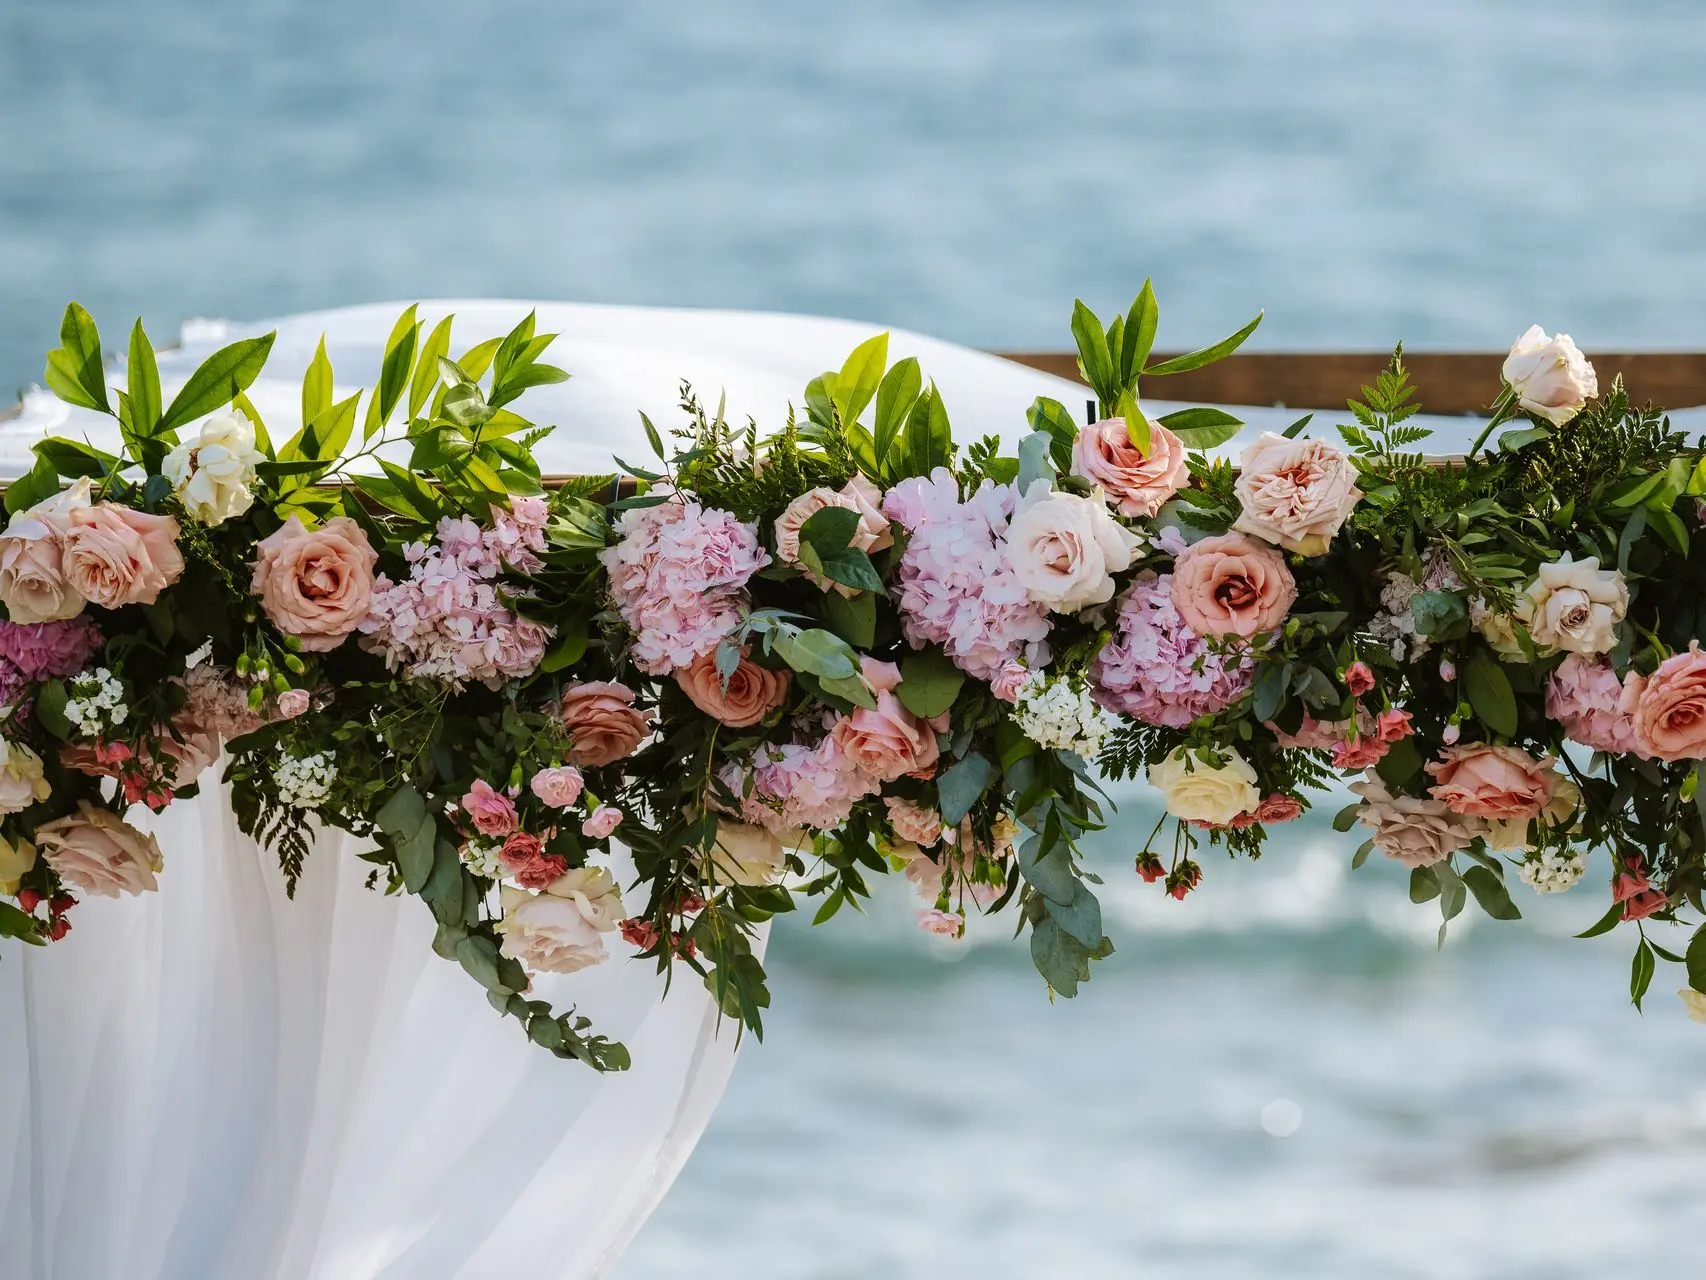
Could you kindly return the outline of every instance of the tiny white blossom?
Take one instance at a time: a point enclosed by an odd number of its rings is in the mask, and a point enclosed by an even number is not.
[[[1546,850],[1531,854],[1518,868],[1519,878],[1539,893],[1554,893],[1567,891],[1579,880],[1586,870],[1585,863],[1579,850]]]
[[[324,801],[337,774],[333,755],[329,752],[300,756],[284,755],[276,767],[275,775],[279,796],[283,803],[293,808],[313,808]]]
[[[1027,736],[1045,748],[1072,751],[1088,759],[1098,753],[1103,739],[1114,726],[1114,720],[1095,701],[1082,677],[1051,678],[1040,672],[1033,672],[1020,686],[1015,709],[1015,721]]]
[[[66,718],[82,737],[99,738],[127,720],[129,709],[124,699],[125,688],[109,669],[101,666],[70,681],[68,689],[69,696],[64,708]]]
[[[505,873],[499,855],[503,845],[503,841],[489,840],[476,837],[468,841],[459,851],[460,859],[473,873],[486,879],[501,880]]]

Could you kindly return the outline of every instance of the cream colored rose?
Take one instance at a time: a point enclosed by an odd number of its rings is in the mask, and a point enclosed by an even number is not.
[[[1526,659],[1518,637],[1516,620],[1507,614],[1491,611],[1484,598],[1476,597],[1469,601],[1468,610],[1470,623],[1488,642],[1502,661],[1520,662]]]
[[[13,516],[0,540],[0,596],[13,623],[27,624],[64,620],[82,613],[86,600],[66,579],[63,559],[71,512],[92,506],[92,482],[85,476],[65,490]]]
[[[1243,509],[1233,528],[1307,557],[1326,553],[1334,536],[1363,495],[1355,486],[1356,472],[1346,452],[1326,440],[1292,440],[1269,431],[1243,451],[1235,489]]]
[[[569,871],[546,887],[546,894],[572,902],[589,924],[602,933],[616,930],[627,914],[611,871],[603,868],[583,867]]]
[[[1566,552],[1559,561],[1540,566],[1537,578],[1517,600],[1517,612],[1537,645],[1546,650],[1566,650],[1591,656],[1611,651],[1617,644],[1616,626],[1625,615],[1629,601],[1627,586],[1617,570],[1599,570],[1597,557],[1576,561]]]
[[[78,812],[40,825],[35,833],[41,856],[65,882],[87,894],[106,897],[157,891],[156,873],[163,869],[163,858],[155,837],[137,830],[106,809],[98,808],[85,801],[79,801]]]
[[[1046,480],[1034,481],[1006,532],[1006,558],[1030,599],[1055,612],[1069,613],[1110,600],[1116,589],[1113,575],[1130,567],[1137,543],[1135,536],[1112,517],[1100,492],[1088,498],[1050,490]]]
[[[242,413],[231,411],[212,417],[202,424],[198,441],[182,443],[168,454],[161,468],[189,515],[202,524],[217,525],[248,510],[253,502],[252,484],[263,455],[256,447],[253,425]]]
[[[755,886],[776,883],[784,873],[786,864],[786,846],[778,836],[763,828],[743,823],[724,821],[719,823],[715,843],[706,858],[704,870],[713,884]]]
[[[571,973],[600,963],[607,957],[601,931],[589,921],[577,903],[570,899],[504,885],[499,889],[503,918],[494,926],[502,938],[501,954],[516,960],[531,972]]]
[[[1515,342],[1502,367],[1502,378],[1516,393],[1521,408],[1557,426],[1572,420],[1588,400],[1598,395],[1596,372],[1568,335],[1549,336],[1535,324]]]
[[[1225,762],[1218,767],[1182,747],[1148,770],[1148,781],[1163,792],[1167,811],[1177,818],[1219,824],[1227,823],[1241,814],[1254,811],[1263,801],[1255,769],[1234,749],[1223,750]]]
[[[0,813],[16,813],[48,797],[51,789],[43,774],[43,762],[28,746],[0,738]]]
[[[1688,1017],[1693,1020],[1700,1023],[1706,1023],[1706,994],[1690,989],[1680,989],[1677,994],[1683,1003]]]
[[[0,894],[15,895],[22,877],[33,869],[37,860],[37,849],[30,841],[20,838],[13,842],[0,835]]]

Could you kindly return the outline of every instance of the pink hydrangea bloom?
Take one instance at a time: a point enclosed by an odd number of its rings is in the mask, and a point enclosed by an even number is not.
[[[363,648],[383,655],[390,669],[404,668],[416,678],[439,678],[458,684],[474,679],[493,688],[536,671],[552,634],[547,627],[517,614],[501,601],[497,583],[506,567],[528,573],[543,566],[537,554],[545,548],[545,504],[541,498],[516,498],[509,511],[493,508],[493,528],[483,529],[468,517],[440,519],[433,544],[412,543],[403,550],[411,569],[408,580],[395,584],[383,574],[376,578],[370,611],[360,625]]]
[[[1571,652],[1546,681],[1546,715],[1561,725],[1567,738],[1595,750],[1628,754],[1641,754],[1635,737],[1633,715],[1642,682],[1633,674],[1627,682],[1620,681],[1610,663]]]
[[[750,769],[735,763],[726,766],[719,775],[737,799],[737,811],[742,820],[780,834],[799,828],[830,830],[845,824],[856,802],[878,791],[880,783],[860,770],[834,737],[824,737],[817,745],[791,744],[763,748]]]
[[[1091,669],[1094,696],[1106,708],[1159,726],[1183,727],[1199,717],[1218,712],[1242,696],[1251,684],[1254,663],[1249,657],[1214,653],[1207,641],[1184,622],[1172,602],[1171,575],[1143,575],[1121,597],[1115,637],[1100,651]]]
[[[986,481],[962,503],[957,482],[946,468],[937,468],[929,478],[915,477],[899,482],[884,498],[884,515],[909,529],[910,537],[892,588],[907,640],[916,649],[930,643],[941,645],[956,664],[978,679],[994,680],[1023,654],[1039,667],[1046,659],[1045,641],[1051,626],[1044,611],[1031,601],[1004,555],[1004,537],[1018,500],[1015,488]]]
[[[619,521],[620,541],[599,555],[609,575],[612,598],[634,636],[631,658],[642,671],[659,676],[687,666],[737,628],[746,599],[745,586],[751,575],[771,561],[759,545],[755,525],[740,522],[732,514],[704,507],[689,495],[677,495],[659,505],[628,510]]]
[[[33,680],[74,675],[82,671],[103,644],[103,637],[93,620],[85,615],[63,621],[29,624],[0,621],[0,653],[28,678]]]

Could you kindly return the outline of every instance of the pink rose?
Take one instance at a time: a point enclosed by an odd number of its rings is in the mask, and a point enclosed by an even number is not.
[[[791,681],[788,670],[773,671],[749,660],[744,654],[725,685],[716,667],[716,651],[712,650],[698,657],[686,667],[675,669],[675,678],[689,698],[701,711],[729,727],[747,727],[758,723],[786,700]]]
[[[1280,747],[1322,750],[1332,749],[1348,738],[1352,727],[1351,721],[1318,721],[1306,709],[1296,733],[1287,733],[1271,722],[1266,725],[1273,732]],[[1363,719],[1359,713],[1358,720]]]
[[[619,808],[608,805],[600,805],[594,811],[582,824],[581,831],[584,836],[593,839],[602,839],[612,834],[620,824],[623,818],[623,813]]]
[[[917,913],[919,925],[923,930],[937,936],[957,938],[962,936],[964,921],[956,914],[935,909],[924,909]]]
[[[1706,654],[1701,651],[1698,641],[1691,641],[1689,648],[1663,661],[1647,680],[1634,709],[1633,725],[1637,746],[1647,754],[1665,761],[1706,758]]]
[[[1280,824],[1292,821],[1300,817],[1304,810],[1302,802],[1296,797],[1277,792],[1268,795],[1254,812],[1253,817],[1256,822],[1268,825]]]
[[[939,750],[934,726],[907,711],[893,691],[901,679],[897,666],[866,657],[861,659],[865,680],[872,690],[877,704],[874,709],[858,708],[836,722],[830,734],[842,753],[861,773],[880,781],[891,781],[907,774],[927,776],[938,760]]]
[[[1356,471],[1347,454],[1330,441],[1289,439],[1269,431],[1244,450],[1235,489],[1243,509],[1233,528],[1305,556],[1325,554],[1332,540],[1362,495],[1355,487]]]
[[[1072,472],[1101,487],[1107,500],[1123,515],[1132,518],[1151,518],[1186,482],[1188,474],[1186,448],[1176,435],[1157,422],[1150,422],[1150,452],[1142,453],[1131,441],[1127,425],[1123,418],[1112,418],[1088,425],[1076,437],[1072,453]]]
[[[185,564],[175,542],[181,529],[174,517],[149,514],[105,502],[71,512],[65,537],[64,570],[68,585],[89,601],[112,610],[130,604],[155,603],[161,590],[179,580]]]
[[[85,800],[78,803],[78,813],[40,824],[35,835],[40,854],[62,880],[89,895],[114,898],[122,894],[136,895],[157,890],[156,874],[163,869],[163,857],[154,836],[137,831],[108,810],[97,808]]]
[[[572,766],[558,766],[539,770],[530,781],[530,790],[544,803],[555,808],[568,808],[576,802],[582,793],[584,782],[581,772]]]
[[[1378,763],[1388,753],[1388,744],[1377,737],[1367,734],[1360,734],[1353,739],[1347,739],[1333,746],[1331,759],[1334,767],[1343,770],[1367,769]]]
[[[0,596],[13,622],[26,624],[59,621],[75,617],[85,606],[85,599],[65,578],[63,558],[64,546],[72,512],[91,506],[92,483],[86,476],[67,489],[12,517],[0,541]]]
[[[1460,815],[1492,819],[1530,819],[1546,807],[1555,790],[1557,777],[1548,760],[1537,760],[1519,748],[1502,745],[1473,744],[1449,748],[1440,759],[1426,765],[1426,772],[1436,780],[1428,793]]]
[[[571,973],[606,960],[602,922],[575,900],[546,893],[535,893],[505,885],[499,890],[503,917],[495,927],[503,938],[501,953],[520,962],[531,972]]]
[[[1595,750],[1623,754],[1644,754],[1636,741],[1635,716],[1647,681],[1633,670],[1621,681],[1610,663],[1570,652],[1548,678],[1546,686],[1546,715],[1560,725],[1568,739]]]
[[[1414,732],[1411,715],[1407,710],[1392,708],[1379,714],[1376,723],[1376,735],[1383,743],[1391,743],[1401,740]]]
[[[635,692],[619,682],[588,682],[573,686],[562,695],[560,715],[573,740],[571,760],[582,767],[601,767],[632,754],[649,732],[650,712],[640,712],[633,707]]]
[[[485,781],[477,779],[459,803],[477,832],[488,837],[504,836],[515,830],[517,823],[516,808],[508,796],[498,791]]]
[[[276,709],[279,717],[285,719],[293,719],[307,711],[311,699],[308,690],[297,688],[291,688],[278,695],[276,702]]]
[[[1352,784],[1349,789],[1364,799],[1356,818],[1373,832],[1374,845],[1386,855],[1415,869],[1443,861],[1456,851],[1466,848],[1486,828],[1476,820],[1463,818],[1441,800],[1392,793],[1377,774],[1370,772],[1363,781]]]
[[[1190,546],[1177,558],[1172,579],[1172,598],[1175,608],[1187,625],[1202,635],[1251,637],[1280,627],[1297,595],[1295,583],[1280,553],[1236,533],[1208,537]]]
[[[947,832],[940,814],[934,810],[919,806],[899,797],[890,796],[884,799],[891,827],[897,838],[927,848],[942,841]]]
[[[1025,666],[1016,662],[1009,662],[1003,666],[991,681],[991,692],[994,697],[1010,704],[1016,704],[1021,688],[1030,674]]]
[[[1376,688],[1376,680],[1370,668],[1363,662],[1357,661],[1350,664],[1346,669],[1344,677],[1347,689],[1353,697],[1360,697]]]
[[[85,617],[67,620],[29,624],[0,621],[0,654],[12,662],[28,678],[32,680],[75,675],[83,670],[104,642],[101,632],[92,620]]]
[[[540,837],[526,832],[516,831],[509,835],[498,854],[504,869],[519,885],[531,890],[544,890],[567,873],[567,863],[563,858],[545,853]]]
[[[361,527],[347,517],[333,517],[314,530],[307,529],[294,513],[285,524],[258,545],[251,590],[259,596],[263,610],[281,633],[298,637],[304,650],[322,652],[336,648],[367,617],[372,599],[373,570],[377,557]]]

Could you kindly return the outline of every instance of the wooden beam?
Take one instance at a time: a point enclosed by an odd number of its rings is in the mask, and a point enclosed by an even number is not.
[[[1222,405],[1283,406],[1302,410],[1341,409],[1383,368],[1389,356],[1383,353],[1261,353],[1239,353],[1207,368],[1145,381],[1144,391],[1158,399]],[[1621,372],[1632,401],[1676,409],[1706,404],[1706,353],[1592,353],[1588,353],[1603,389]],[[1425,412],[1441,414],[1485,413],[1498,392],[1503,354],[1406,352],[1404,357]],[[1075,356],[1063,352],[1000,353],[1005,359],[1080,382]]]

